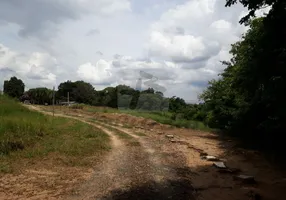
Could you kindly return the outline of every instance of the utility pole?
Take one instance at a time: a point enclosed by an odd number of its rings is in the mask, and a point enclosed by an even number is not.
[[[55,106],[55,87],[53,87],[53,116],[54,118]]]
[[[67,94],[67,98],[68,106],[70,105],[69,100],[69,91]]]

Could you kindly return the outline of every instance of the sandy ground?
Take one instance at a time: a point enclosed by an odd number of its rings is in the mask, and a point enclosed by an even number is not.
[[[61,168],[52,166],[48,159],[26,166],[18,174],[7,174],[0,177],[0,199],[102,199],[110,200],[137,199],[143,200],[164,199],[186,200],[191,199],[213,199],[228,200],[232,199],[243,200],[255,199],[284,200],[286,196],[286,172],[266,161],[260,153],[234,147],[236,141],[223,140],[216,135],[187,129],[181,129],[159,124],[153,121],[124,114],[96,113],[91,114],[83,111],[70,110],[68,114],[61,111],[60,115],[70,117],[98,127],[111,136],[112,149],[108,155],[100,160],[93,168],[81,168],[71,167]],[[132,136],[141,145],[131,146],[127,145],[125,140],[121,140],[112,130],[102,126],[108,125]],[[200,159],[203,154],[216,156],[222,160],[229,170],[220,170],[213,166],[213,162]],[[256,183],[246,183],[233,178],[241,174],[254,176]],[[91,124],[90,119],[101,120]],[[165,137],[171,134],[174,138]],[[32,108],[39,110],[39,106]],[[134,128],[123,128],[127,126]]]

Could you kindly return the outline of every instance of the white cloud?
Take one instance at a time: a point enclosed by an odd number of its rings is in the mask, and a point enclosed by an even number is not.
[[[44,84],[48,84],[48,86],[54,85],[56,80],[56,75],[54,74],[57,70],[57,60],[49,55],[45,53],[35,52],[27,54],[20,53],[12,50],[8,48],[1,44],[0,45],[0,49],[2,53],[0,57],[0,69],[5,69],[5,71],[9,71],[27,81],[33,83],[29,86],[34,86]],[[6,78],[6,77],[3,71],[1,78]]]
[[[222,33],[226,31],[230,31],[232,27],[231,23],[227,21],[221,19],[221,20],[214,21],[210,26],[212,28],[216,29],[216,30],[221,32]]]
[[[178,60],[183,59],[190,60],[200,56],[203,56],[204,50],[205,52],[206,47],[203,43],[203,38],[201,37],[195,37],[191,35],[176,35],[172,36],[164,35],[164,34],[160,32],[155,31],[151,33],[150,40],[150,54],[153,56],[171,57],[174,60]]]
[[[256,11],[256,13],[255,13],[257,17],[263,17],[267,14],[268,14],[271,8],[271,6],[267,6],[269,7],[264,7]]]
[[[230,48],[230,44],[238,40],[245,29],[236,21],[232,21],[232,11],[227,15],[218,10],[218,5],[219,1],[203,0],[190,0],[164,12],[160,19],[151,23],[145,48],[148,53],[147,59],[143,60],[137,59],[131,56],[117,55],[112,58],[106,58],[98,62],[105,63],[104,69],[98,66],[98,63],[94,65],[89,64],[79,67],[77,72],[84,80],[99,84],[104,84],[109,83],[110,85],[125,84],[135,87],[136,81],[140,76],[139,72],[144,71],[158,77],[158,83],[167,88],[166,95],[176,95],[192,101],[196,101],[197,95],[206,85],[208,81],[216,77],[224,68],[220,61],[227,60],[231,57],[228,52]]]
[[[87,63],[79,66],[77,72],[79,78],[85,81],[91,82],[94,85],[96,89],[103,89],[102,84],[106,87],[109,85],[114,86],[121,84],[125,84],[135,88],[139,78],[143,79],[143,85],[141,86],[145,89],[152,86],[144,85],[144,82],[152,79],[140,75],[141,70],[142,71],[151,75],[155,81],[155,83],[166,89],[165,95],[171,96],[174,95],[180,96],[192,101],[196,101],[197,94],[205,84],[209,80],[216,76],[216,71],[214,71],[210,68],[190,69],[182,68],[182,66],[173,62],[167,61],[142,61],[134,59],[128,56],[116,56],[116,59],[108,60],[99,60],[96,64]],[[115,60],[121,64],[114,65]],[[180,88],[183,86],[187,88]],[[181,92],[183,91],[189,91],[187,92]]]
[[[79,19],[84,15],[90,14],[98,16],[111,16],[124,11],[131,11],[131,8],[129,0],[40,0],[42,1],[36,0],[23,1],[21,0],[0,0],[0,18],[2,22],[13,23],[19,25],[20,28],[19,33],[20,35],[25,37],[29,36],[34,35],[47,38],[52,36],[59,28],[55,25],[63,22],[67,20],[75,20]]]
[[[80,65],[77,71],[78,77],[93,84],[99,84],[107,82],[107,83],[111,83],[111,77],[112,75],[110,69],[111,71],[111,63],[104,60],[100,60],[94,65],[90,63],[86,63],[82,65]]]
[[[5,74],[5,78],[14,74],[19,75],[29,87],[42,86],[56,86],[63,81],[80,79],[91,83],[98,89],[119,84],[125,84],[135,87],[137,81],[140,76],[140,71],[146,72],[158,78],[157,83],[168,89],[164,95],[171,96],[176,95],[186,99],[196,101],[197,95],[205,87],[208,80],[215,78],[224,68],[219,61],[229,59],[230,44],[237,41],[246,28],[238,23],[243,8],[234,6],[230,8],[224,8],[225,1],[219,0],[159,0],[154,7],[154,2],[150,0],[145,1],[115,0],[34,0],[27,1],[15,0],[0,0],[0,36],[3,42],[0,51],[0,73]]]
[[[216,9],[216,4],[219,1],[203,0],[192,0],[180,5],[179,5],[163,14],[159,20],[151,25],[150,32],[150,39],[147,45],[147,49],[149,50],[150,56],[155,57],[161,57],[161,58],[179,63],[197,63],[188,66],[193,66],[194,68],[203,67],[205,64],[198,64],[205,62],[212,57],[217,55],[223,47],[229,45],[237,40],[244,30],[238,23],[234,26],[228,20],[220,18],[220,13]]]
[[[186,22],[187,17],[191,20],[200,20],[210,14],[214,13],[214,11],[216,0],[192,0],[180,5],[176,6],[176,8],[168,10],[167,12],[162,15],[161,20],[162,20],[170,24],[175,25],[175,22],[178,21]],[[168,20],[171,16],[173,20]]]
[[[95,28],[96,29],[93,29],[89,30],[86,34],[86,36],[91,36],[95,35],[100,34],[100,30],[99,30]]]
[[[263,17],[267,14],[268,14],[271,8],[271,6],[266,6],[268,7],[264,7],[255,11],[256,18],[257,17]],[[243,10],[243,12],[242,10],[238,17],[238,21],[239,20],[245,16],[249,13],[247,10]]]

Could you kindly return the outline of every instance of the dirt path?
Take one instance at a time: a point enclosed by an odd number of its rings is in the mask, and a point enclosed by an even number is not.
[[[113,146],[112,150],[106,158],[99,165],[94,167],[94,173],[90,179],[84,183],[77,186],[73,193],[62,198],[65,199],[151,199],[178,199],[182,200],[193,199],[191,184],[187,181],[178,176],[177,169],[170,165],[168,154],[160,152],[160,149],[153,144],[143,138],[123,129],[108,125],[111,127],[121,131],[129,135],[139,142],[140,145],[132,146],[128,146],[125,142],[118,138],[114,132],[100,125],[101,123],[92,123],[83,117],[79,117],[56,113],[55,116],[66,117],[78,120],[85,123],[92,125],[104,131],[111,137]],[[184,164],[184,157],[177,157],[176,165],[180,164]],[[38,108],[33,106],[31,108],[50,115],[52,113],[43,111]],[[160,141],[157,145],[161,145],[160,142],[169,142],[167,141]]]
[[[136,162],[136,158],[134,155],[134,149],[130,149],[126,148],[124,142],[118,139],[113,132],[110,131],[105,128],[98,125],[94,125],[97,127],[103,130],[103,131],[112,135],[112,139],[113,143],[112,150],[104,161],[100,164],[94,168],[94,173],[90,179],[85,183],[79,186],[76,190],[73,195],[70,195],[64,198],[67,199],[99,199],[110,191],[114,189],[128,186],[134,182],[134,178],[138,178],[138,175],[143,175],[139,173],[134,173],[131,167],[136,168],[142,167],[146,168],[146,166],[138,166],[138,162]],[[140,154],[140,159],[144,160],[145,156]],[[135,177],[130,176],[134,175]]]
[[[130,184],[124,187],[124,184],[120,184],[102,199],[113,199],[117,200],[126,199],[159,199],[157,200],[170,199],[181,200],[194,199],[191,183],[180,174],[180,169],[184,169],[185,159],[182,154],[171,152],[162,152],[160,148],[163,144],[169,146],[169,142],[165,140],[156,140],[152,142],[152,138],[139,136],[128,130],[120,127],[108,124],[108,126],[125,133],[133,137],[140,143],[140,148],[132,149],[129,148],[122,157],[127,156],[128,167],[124,176],[129,178]],[[103,124],[105,123],[97,122],[97,124]],[[172,152],[172,147],[168,149]],[[120,178],[120,173],[116,173]],[[171,160],[170,157],[174,157]]]

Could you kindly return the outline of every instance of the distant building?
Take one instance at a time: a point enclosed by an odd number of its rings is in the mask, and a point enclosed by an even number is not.
[[[70,106],[71,105],[77,104],[78,103],[74,101],[66,102],[60,101],[59,104],[60,105]]]
[[[24,104],[31,104],[30,100],[24,100]]]

